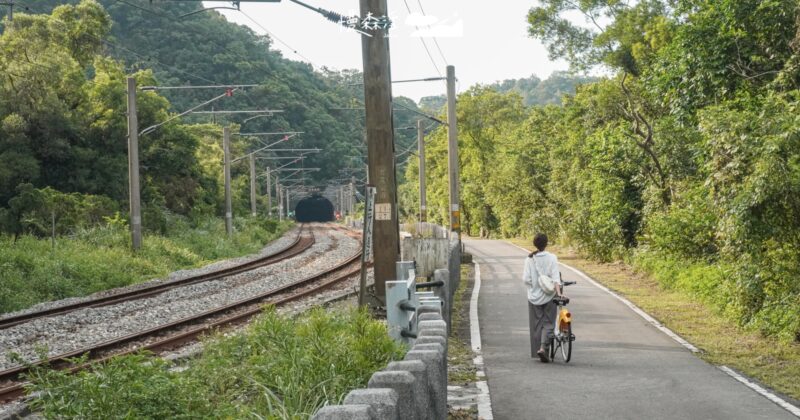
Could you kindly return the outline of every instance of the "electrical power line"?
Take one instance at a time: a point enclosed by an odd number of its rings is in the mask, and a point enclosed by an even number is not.
[[[301,54],[287,43],[275,35],[254,19],[240,8],[239,12],[247,18],[256,25],[266,32],[269,36],[273,38],[288,48],[295,54],[300,57],[304,60],[313,65],[310,59]]]
[[[450,65],[449,64],[443,53],[441,48],[436,37],[432,37],[434,43],[442,59],[446,65]],[[422,4],[421,0],[417,0],[417,2],[421,11],[423,15],[423,16],[427,16],[422,5]]]
[[[425,50],[425,51],[434,67],[436,71],[441,78],[442,74],[431,53],[423,37],[419,37],[420,40]],[[403,0],[409,14],[413,13],[412,12],[407,0]],[[416,29],[419,30],[419,27],[415,26]]]

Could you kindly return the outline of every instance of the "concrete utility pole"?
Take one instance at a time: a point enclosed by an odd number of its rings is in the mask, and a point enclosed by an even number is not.
[[[141,204],[140,197],[138,134],[138,122],[136,102],[136,80],[132,77],[127,77],[128,121],[128,130],[129,190],[130,212],[130,221],[132,240],[132,248],[136,250],[140,249],[142,240]]]
[[[449,178],[450,220],[450,229],[458,234],[459,240],[461,231],[460,220],[460,213],[459,202],[460,198],[459,171],[458,144],[458,132],[456,110],[456,93],[455,82],[456,82],[454,66],[450,65],[447,68],[447,102],[448,136],[448,156]]]
[[[232,233],[232,209],[231,186],[231,179],[230,168],[231,164],[230,149],[230,128],[226,125],[223,129],[223,140],[224,162],[224,183],[225,205],[225,219],[226,233],[230,236]]]
[[[362,36],[362,53],[365,100],[366,132],[368,151],[369,180],[377,189],[375,204],[375,219],[373,240],[375,287],[375,295],[382,303],[385,298],[385,282],[396,278],[395,262],[399,259],[399,229],[397,215],[397,199],[394,155],[391,78],[390,71],[389,41],[387,31],[379,29],[364,30],[372,36]],[[368,16],[378,17],[388,15],[387,0],[360,0],[360,15],[363,20]]]
[[[290,207],[291,209],[290,202],[290,192],[289,188],[287,188],[285,189],[286,209],[286,216],[288,220],[290,216]]]
[[[278,203],[278,209],[279,221],[283,221],[283,206],[282,193],[281,186],[280,184],[278,175],[276,175],[276,195]]]
[[[267,196],[268,215],[271,219],[273,213],[272,212],[272,198],[271,191],[272,187],[271,182],[270,168],[268,167],[267,166],[266,173]]]
[[[417,120],[418,142],[419,175],[419,191],[420,205],[419,222],[425,222],[427,217],[426,184],[425,159],[424,129],[422,125],[422,120]]]
[[[348,203],[349,214],[354,214],[355,200],[355,176],[351,176],[351,181],[349,186]]]
[[[250,181],[250,195],[251,211],[251,215],[255,217],[257,215],[256,192],[256,177],[255,162],[255,158],[254,154],[250,154],[249,157]]]

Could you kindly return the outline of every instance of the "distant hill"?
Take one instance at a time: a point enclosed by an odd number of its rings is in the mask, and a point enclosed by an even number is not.
[[[527,78],[517,79],[509,79],[489,85],[501,92],[515,92],[520,94],[523,98],[524,104],[529,106],[536,105],[561,104],[561,97],[565,94],[574,94],[577,85],[588,83],[598,80],[597,78],[571,75],[567,72],[557,71],[551,74],[547,79],[543,80],[534,75]]]
[[[317,69],[273,48],[273,39],[256,34],[250,28],[227,21],[225,17],[214,11],[190,14],[201,9],[201,3],[136,0],[95,0],[103,5],[113,20],[110,38],[106,44],[107,54],[124,62],[127,70],[152,69],[160,85],[259,84],[259,88],[234,93],[233,97],[215,105],[217,110],[279,109],[285,111],[270,118],[253,119],[244,126],[243,131],[256,132],[295,130],[304,132],[295,147],[321,148],[327,152],[308,157],[307,164],[323,168],[313,176],[320,180],[336,179],[342,166],[364,168],[358,155],[364,155],[364,114],[358,108],[363,106],[362,76],[360,70],[331,71],[325,68]],[[174,111],[186,110],[218,94],[214,91],[200,90],[161,91],[169,99]],[[60,4],[76,4],[81,0],[36,0],[28,8],[15,8],[20,13],[47,13]],[[396,133],[396,149],[403,150],[416,141],[416,131],[399,129]],[[413,113],[406,110],[395,112],[395,127],[413,126],[418,116]],[[242,124],[250,115],[217,115],[215,122],[229,121]],[[183,122],[211,122],[209,115],[185,116]],[[406,98],[396,98],[408,107],[416,108],[414,101]],[[308,23],[326,25],[311,15]],[[7,10],[0,7],[0,21]]]
[[[574,94],[577,86],[581,84],[595,82],[599,78],[572,75],[567,72],[555,71],[547,79],[543,80],[534,75],[527,78],[515,79],[508,79],[488,85],[500,92],[516,92],[522,96],[525,105],[529,106],[553,104],[561,104],[561,99],[564,94]],[[437,114],[443,111],[446,105],[446,96],[442,95],[422,97],[417,105],[428,113]]]

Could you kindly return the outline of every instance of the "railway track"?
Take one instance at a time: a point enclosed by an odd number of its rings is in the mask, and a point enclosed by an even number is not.
[[[266,304],[279,306],[319,292],[330,286],[339,283],[360,273],[360,251],[337,265],[322,272],[239,301],[168,323],[93,345],[89,347],[54,356],[26,366],[19,366],[0,372],[0,402],[9,402],[24,396],[26,383],[22,379],[23,375],[34,367],[43,366],[75,372],[87,368],[90,364],[103,362],[115,356],[128,354],[143,350],[157,352],[172,349],[196,340],[202,335],[223,328],[243,323],[261,312]],[[89,362],[77,365],[69,360],[87,354]]]
[[[39,311],[31,312],[0,319],[0,330],[41,318],[68,313],[80,309],[98,307],[153,296],[178,287],[182,287],[206,281],[214,280],[252,270],[279,262],[298,255],[313,246],[315,242],[314,235],[304,235],[306,231],[305,226],[301,226],[294,241],[286,247],[268,255],[231,267],[164,283],[154,285],[130,291],[94,298],[62,306]]]

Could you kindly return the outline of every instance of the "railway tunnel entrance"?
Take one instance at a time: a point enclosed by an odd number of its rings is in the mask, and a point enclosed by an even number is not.
[[[334,211],[334,206],[330,200],[320,195],[313,195],[302,199],[298,202],[295,208],[295,217],[298,222],[329,222],[335,220]]]

